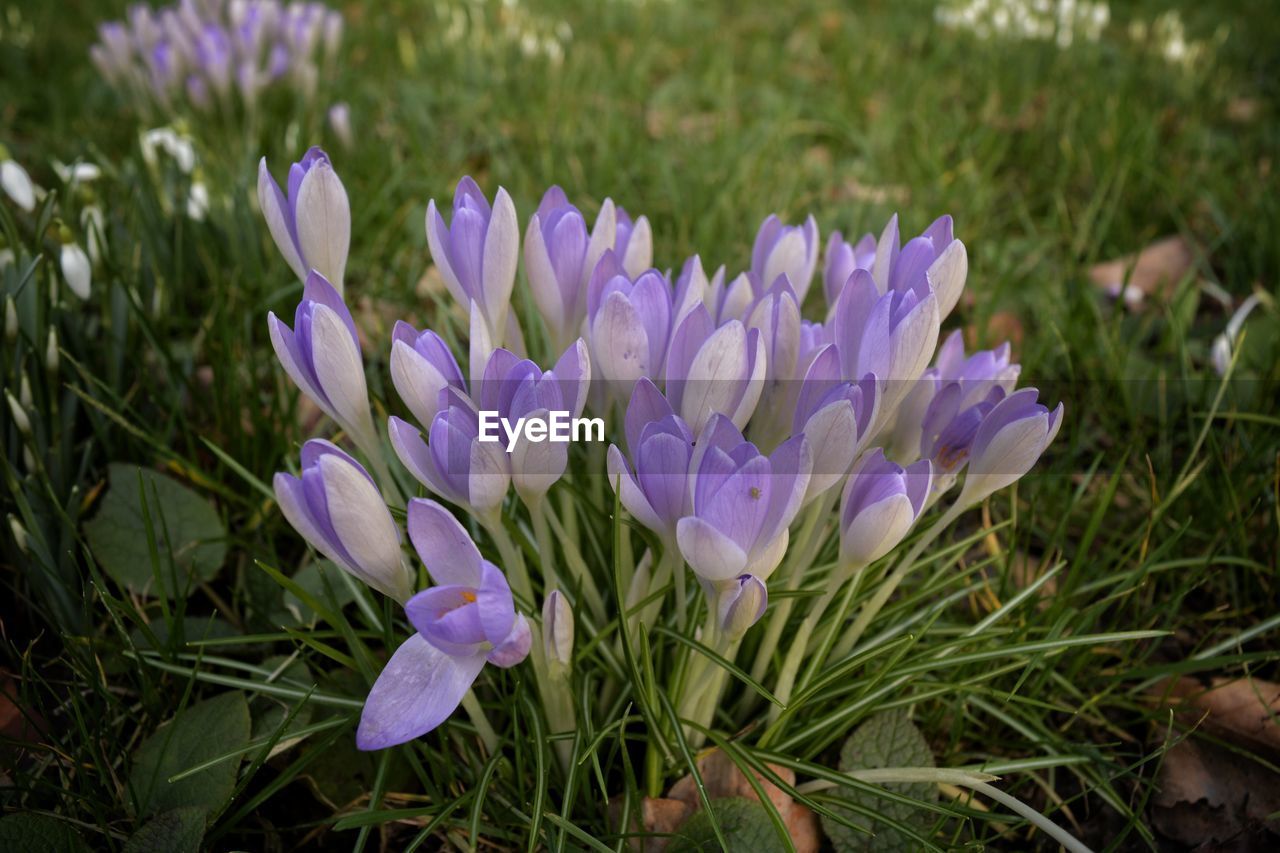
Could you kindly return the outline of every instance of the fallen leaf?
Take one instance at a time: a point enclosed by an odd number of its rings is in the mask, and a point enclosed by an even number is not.
[[[1094,265],[1089,271],[1089,277],[1095,286],[1114,298],[1122,298],[1126,306],[1132,309],[1139,307],[1147,297],[1168,298],[1179,283],[1192,272],[1196,259],[1196,254],[1191,245],[1181,236],[1169,236],[1154,242],[1138,253]]]
[[[753,769],[754,776],[784,822],[797,853],[815,853],[819,846],[818,818],[810,809],[796,802],[784,791]],[[702,754],[696,763],[709,799],[739,797],[759,801],[755,788],[734,762],[722,750],[715,749]],[[685,802],[691,815],[701,809],[702,803],[692,775],[687,775],[674,784],[668,793],[668,797]],[[790,786],[795,786],[795,773],[787,768],[770,764],[769,769]]]
[[[1230,850],[1275,849],[1273,837],[1270,847],[1244,843],[1248,840],[1280,832],[1280,822],[1268,817],[1280,811],[1280,786],[1275,775],[1260,764],[1245,759],[1224,747],[1187,738],[1179,742],[1165,753],[1156,779],[1157,791],[1151,801],[1152,822],[1161,834],[1183,844],[1196,846],[1197,850],[1220,849],[1209,845],[1226,844]]]
[[[1197,724],[1209,732],[1251,750],[1269,753],[1273,757],[1280,759],[1280,684],[1258,679],[1240,679],[1214,678],[1208,688],[1193,678],[1181,677],[1170,686],[1166,681],[1159,686],[1159,695],[1177,699],[1174,705],[1182,721],[1188,726]]]
[[[639,826],[634,821],[628,831],[634,833],[654,833],[654,836],[636,836],[628,840],[628,848],[639,853],[656,853],[665,849],[669,842],[666,836],[674,834],[690,815],[690,807],[683,801],[674,799],[645,797],[641,802]],[[622,795],[611,797],[608,806],[611,826],[622,827]]]

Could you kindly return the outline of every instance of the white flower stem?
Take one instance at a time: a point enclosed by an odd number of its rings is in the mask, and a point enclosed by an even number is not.
[[[498,738],[483,709],[476,697],[473,690],[468,690],[464,695],[461,703],[470,720],[476,729],[487,752],[491,755],[496,752],[498,745]]]

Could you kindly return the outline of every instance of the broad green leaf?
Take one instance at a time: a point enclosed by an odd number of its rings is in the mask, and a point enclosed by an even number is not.
[[[168,597],[189,592],[197,582],[210,580],[222,566],[226,551],[226,532],[217,511],[207,500],[175,480],[160,473],[132,465],[115,463],[109,466],[110,486],[96,515],[85,524],[85,533],[94,555],[109,575],[135,592],[146,591],[153,595],[161,594],[154,575],[158,574],[164,593]],[[159,556],[159,566],[154,566],[148,529],[148,522]]]
[[[350,587],[343,582],[339,574],[342,570],[330,560],[312,560],[294,574],[292,580],[322,603],[332,603],[336,611],[355,599]],[[287,590],[283,593],[283,606],[288,615],[289,621],[280,620],[283,624],[308,625],[315,623],[316,615],[309,605],[292,592]]]
[[[909,718],[905,707],[874,714],[861,724],[845,742],[841,750],[839,768],[843,771],[891,767],[934,767],[933,755],[925,739]],[[833,805],[831,810],[868,831],[860,832],[822,815],[823,827],[837,851],[895,851],[912,848],[915,843],[890,826],[879,824],[862,813]],[[832,793],[897,822],[919,829],[926,836],[933,822],[928,812],[851,788],[842,788]],[[887,789],[920,801],[931,801],[937,797],[936,786],[926,783],[885,784]]]
[[[185,807],[163,812],[141,827],[126,843],[123,853],[199,853],[206,826],[206,814],[203,808]]]
[[[171,777],[209,760],[243,747],[250,738],[250,715],[244,696],[239,692],[228,692],[188,707],[173,720],[164,724],[142,744],[136,752],[130,782],[139,815],[143,817],[182,807],[198,807],[212,813],[222,807],[234,789],[240,758],[223,761],[176,782],[168,782]]]
[[[250,702],[252,737],[255,741],[275,736],[288,719],[287,727],[271,751],[270,756],[280,754],[299,742],[301,738],[291,736],[291,733],[304,728],[312,721],[313,708],[309,703],[295,709],[298,702],[261,694]],[[315,681],[305,663],[300,660],[287,661],[283,656],[272,656],[262,662],[263,667],[281,670],[273,683],[286,684],[305,690],[313,686]]]
[[[731,851],[751,851],[755,853],[772,853],[786,850],[766,809],[759,802],[741,797],[731,797],[712,800],[716,820]],[[666,848],[671,853],[718,853],[723,849],[716,836],[707,811],[701,808],[684,822]]]
[[[47,815],[32,813],[15,813],[0,819],[0,850],[27,853],[85,853],[89,850],[74,828],[62,821]]]

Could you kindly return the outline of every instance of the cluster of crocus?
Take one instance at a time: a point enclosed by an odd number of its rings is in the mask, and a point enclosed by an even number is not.
[[[140,3],[129,7],[125,20],[105,22],[99,26],[99,41],[89,49],[91,59],[105,80],[147,111],[155,108],[165,115],[185,105],[199,111],[228,110],[238,106],[251,113],[267,91],[285,89],[308,101],[314,96],[324,67],[333,61],[341,43],[343,16],[319,2],[281,2],[277,0],[183,0],[157,10]]]
[[[361,748],[380,748],[412,739],[442,722],[465,698],[485,662],[510,667],[529,657],[553,732],[571,723],[570,679],[575,612],[628,631],[658,619],[692,635],[695,614],[706,613],[697,639],[730,659],[750,627],[769,613],[769,629],[756,652],[756,677],[767,676],[797,596],[767,604],[771,586],[796,589],[822,543],[837,538],[839,558],[773,675],[780,698],[787,699],[817,622],[837,594],[882,564],[939,501],[951,502],[915,546],[921,549],[964,510],[1026,474],[1054,438],[1063,412],[1040,404],[1035,389],[1013,390],[1019,373],[1007,346],[966,355],[958,333],[937,344],[967,277],[967,253],[945,216],[903,244],[895,217],[878,237],[828,238],[821,272],[818,224],[764,220],[746,270],[731,278],[721,266],[709,277],[700,257],[686,259],[678,276],[654,267],[650,224],[605,199],[593,225],[557,186],[546,192],[521,235],[515,201],[500,187],[491,200],[470,177],[459,182],[448,220],[431,201],[424,224],[432,258],[452,296],[469,309],[469,329],[421,329],[398,322],[388,343],[391,380],[411,420],[391,415],[385,433],[403,469],[443,504],[408,495],[407,479],[392,472],[370,408],[358,331],[342,299],[350,220],[346,194],[325,153],[314,148],[291,169],[287,196],[261,168],[259,191],[271,235],[304,288],[292,329],[271,315],[271,337],[287,374],[342,430],[378,474],[377,484],[356,459],[329,442],[309,441],[302,451],[301,476],[276,475],[276,493],[286,518],[317,550],[357,578],[399,602],[415,634],[396,651],[369,694],[359,735]],[[630,517],[653,533],[626,576],[622,601],[605,600],[605,569],[591,567],[571,535],[581,520],[565,487],[558,502],[546,498],[562,477],[606,505],[601,472]],[[510,425],[585,412],[615,426],[607,452],[534,439]],[[706,727],[719,703],[724,671],[708,673],[698,657],[673,685],[682,719]],[[414,594],[398,528],[386,506],[408,500],[408,538],[436,584]],[[823,653],[852,646],[882,597],[877,594],[837,644],[834,632]],[[489,563],[455,513],[471,518],[499,558]],[[821,273],[822,321],[805,320],[813,278]],[[910,555],[884,580],[883,599],[915,560]],[[465,365],[449,343],[457,331],[468,337]],[[527,520],[535,535],[521,547],[510,534]],[[503,423],[503,441],[486,440],[486,419]],[[515,288],[522,256],[527,289]],[[531,573],[524,556],[535,553],[539,574]]]

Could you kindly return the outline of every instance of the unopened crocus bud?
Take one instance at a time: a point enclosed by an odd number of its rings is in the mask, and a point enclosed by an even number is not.
[[[1026,388],[1005,397],[983,418],[971,445],[968,472],[957,503],[961,506],[970,506],[1021,478],[1032,467],[1056,436],[1062,421],[1063,407],[1061,403],[1052,411],[1038,402],[1038,391],[1034,388]]]
[[[717,608],[720,630],[729,640],[737,640],[764,615],[767,605],[767,589],[765,583],[752,574],[744,574],[737,577],[717,593]]]
[[[394,328],[390,368],[393,383],[400,397],[421,425],[429,426],[440,409],[440,392],[447,387],[453,387],[465,393],[467,388],[462,372],[448,345],[438,334],[430,330],[419,332],[407,323],[398,320]]]
[[[684,320],[673,336],[665,370],[667,394],[672,406],[697,436],[716,413],[725,414],[739,430],[744,427],[754,411],[763,390],[766,371],[765,345],[759,329],[747,329],[741,321],[732,320],[716,329],[706,306],[697,306]]]
[[[635,277],[652,266],[652,236],[650,224],[646,216],[641,216],[633,222],[624,209],[619,206],[616,210],[616,238],[613,248],[620,259],[624,270],[630,277]]]
[[[791,426],[792,434],[804,434],[813,452],[813,472],[804,499],[806,504],[823,494],[843,480],[863,447],[871,437],[870,433],[879,399],[877,382],[874,374],[868,374],[857,382],[841,381],[838,354],[834,345],[826,345],[813,360],[800,386]]]
[[[326,153],[318,147],[311,147],[299,162],[292,165],[289,173],[287,198],[269,172],[264,157],[259,163],[258,200],[271,234],[281,254],[299,279],[305,282],[310,271],[315,270],[325,277],[341,295],[350,242],[351,218],[347,194]]]
[[[575,627],[572,609],[566,597],[558,590],[553,590],[545,599],[542,612],[542,636],[545,656],[553,677],[563,677],[571,667]]]
[[[330,127],[344,148],[351,149],[354,145],[354,134],[351,126],[349,105],[345,102],[340,102],[332,105],[328,111],[327,115]]]
[[[272,344],[282,365],[298,387],[363,446],[370,446],[375,439],[358,336],[351,314],[334,287],[319,273],[313,271],[307,278],[302,299],[296,310],[294,328],[290,328],[273,313],[269,313],[268,322]]]
[[[84,249],[74,242],[69,231],[64,227],[60,230],[63,241],[60,252],[60,263],[63,276],[72,292],[80,299],[87,300],[91,292],[91,263]]]
[[[611,398],[621,401],[629,398],[636,381],[642,377],[660,377],[672,322],[672,288],[666,277],[656,270],[647,270],[634,279],[627,275],[615,253],[610,249],[603,256],[593,272],[588,288],[587,307],[587,328],[591,345],[592,361]]]
[[[14,425],[22,435],[30,435],[31,431],[31,423],[27,412],[18,399],[14,397],[10,391],[6,390],[5,393]]]
[[[9,157],[8,150],[0,144],[0,185],[18,207],[29,213],[34,211],[36,201],[34,184],[26,170],[18,163]]]
[[[750,280],[758,297],[782,275],[788,276],[800,303],[804,300],[815,271],[819,248],[818,229],[813,217],[809,216],[802,226],[787,226],[775,215],[771,215],[762,222],[753,247]]]
[[[629,452],[633,464],[629,467],[621,449],[612,444],[607,453],[607,470],[610,483],[618,492],[621,503],[636,519],[662,537],[667,547],[675,547],[677,522],[689,512],[690,495],[688,487],[689,467],[693,452],[693,434],[681,419],[672,412],[670,405],[649,379],[643,377],[636,384],[626,415],[625,423]]]
[[[927,460],[920,460],[905,469],[886,459],[882,450],[877,448],[863,459],[851,474],[844,491],[844,502],[841,515],[840,548],[841,562],[851,566],[865,566],[882,557],[899,544],[909,531],[923,510],[931,487],[931,463]]]
[[[577,335],[587,311],[588,285],[598,262],[605,252],[613,246],[616,229],[615,209],[608,199],[601,209],[592,232],[588,234],[585,217],[571,204],[560,187],[552,186],[544,195],[526,230],[524,250],[525,269],[539,314],[547,324],[553,348],[562,349]]]
[[[824,294],[829,310],[834,307],[842,289],[856,269],[870,270],[874,260],[876,248],[876,240],[872,234],[867,233],[855,244],[846,243],[840,231],[830,234],[826,247],[823,277]]]
[[[273,481],[276,498],[286,519],[317,550],[364,583],[403,603],[412,594],[412,576],[402,560],[399,531],[374,481],[356,460],[328,441],[314,439],[303,444],[301,478],[278,472]]]
[[[498,188],[492,207],[473,179],[465,176],[457,186],[454,197],[452,222],[447,225],[438,211],[434,199],[429,202],[426,218],[426,233],[432,257],[452,295],[463,305],[475,304],[485,321],[493,346],[501,346],[506,334],[508,310],[519,258],[519,232],[514,204],[505,189]]]

